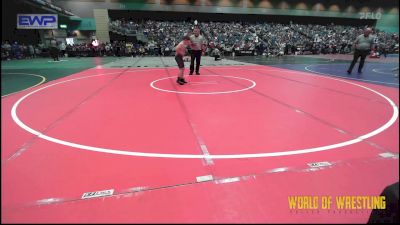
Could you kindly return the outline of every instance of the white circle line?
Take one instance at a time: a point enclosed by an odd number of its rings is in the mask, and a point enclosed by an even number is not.
[[[200,75],[203,76],[207,76],[224,77],[228,77],[235,78],[239,79],[246,80],[252,83],[252,85],[246,88],[241,89],[237,90],[229,91],[211,92],[191,92],[177,91],[162,89],[155,86],[154,84],[159,81],[167,79],[173,79],[176,77],[168,77],[157,79],[150,83],[150,86],[155,89],[160,91],[173,93],[186,94],[204,94],[202,95],[209,94],[223,94],[239,92],[245,91],[255,87],[257,83],[249,79],[239,77],[231,76],[213,75]]]
[[[394,102],[389,98],[379,92],[359,84],[357,84],[347,81],[340,79],[329,77],[325,77],[327,78],[343,82],[347,83],[363,88],[376,94],[382,97],[387,101],[389,102],[393,109],[393,114],[391,119],[385,124],[381,127],[369,133],[358,137],[360,139],[366,139],[375,135],[382,132],[382,131],[386,129],[393,124],[396,120],[398,116],[398,108]],[[316,76],[318,75],[311,74],[309,75]],[[325,74],[330,76],[332,76],[329,74]],[[315,73],[319,73],[321,72],[317,72]]]
[[[115,149],[109,149],[84,145],[79,144],[58,139],[45,135],[25,125],[18,117],[16,111],[19,104],[27,97],[37,92],[59,84],[81,79],[105,75],[108,74],[97,74],[99,75],[88,76],[64,81],[52,84],[33,91],[20,98],[12,107],[11,112],[12,119],[23,129],[41,138],[49,141],[55,143],[75,148],[99,152],[132,156],[154,157],[169,158],[203,159],[222,159],[245,158],[270,157],[276,156],[293,155],[329,150],[357,143],[363,140],[378,134],[382,132],[392,125],[397,120],[398,114],[398,107],[388,97],[376,91],[364,86],[339,79],[328,77],[323,77],[319,76],[317,77],[336,80],[360,87],[379,95],[389,102],[393,109],[393,115],[389,121],[379,128],[371,132],[348,141],[330,145],[298,150],[266,153],[242,154],[216,155],[181,154],[172,154],[152,153],[134,152]],[[111,74],[119,73],[120,72],[110,73]],[[317,76],[313,74],[309,74],[313,76]]]
[[[34,85],[19,91],[14,92],[4,95],[0,96],[3,97],[1,98],[6,97],[13,94],[19,93],[21,92],[29,89],[40,85],[46,81],[46,78],[43,76],[37,74],[23,73],[0,73],[3,74],[20,74],[33,76],[40,77],[42,80],[38,83]]]
[[[372,71],[378,73],[382,74],[395,75],[395,73],[392,73],[382,72],[375,68],[373,69],[372,70]]]
[[[349,79],[357,81],[365,81],[375,83],[379,83],[388,84],[399,85],[398,83],[394,83],[384,82],[369,80],[363,79],[359,79],[347,77],[339,76],[325,73],[316,71],[314,71],[308,68],[309,66],[313,66],[311,65],[309,65],[305,67],[304,66],[305,70],[306,70],[313,73],[321,74],[334,77],[338,77],[344,79]]]

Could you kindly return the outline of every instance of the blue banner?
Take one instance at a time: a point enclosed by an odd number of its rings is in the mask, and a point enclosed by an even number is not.
[[[58,15],[56,14],[17,14],[17,28],[20,29],[58,29]]]

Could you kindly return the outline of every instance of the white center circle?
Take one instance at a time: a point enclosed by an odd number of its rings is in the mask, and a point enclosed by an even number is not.
[[[225,94],[239,92],[248,90],[255,87],[257,83],[252,80],[240,77],[231,76],[215,75],[201,75],[201,77],[223,77],[232,78],[249,81],[251,84],[251,86],[241,89],[234,90],[228,91],[208,92],[194,92],[180,91],[163,89],[155,86],[155,84],[160,81],[168,79],[174,79],[177,77],[168,77],[157,79],[150,83],[150,86],[155,89],[160,91],[173,93],[186,94]]]
[[[330,150],[354,144],[376,135],[382,132],[394,124],[398,117],[398,108],[392,100],[379,92],[365,86],[340,79],[330,77],[314,75],[315,74],[307,74],[313,76],[317,76],[321,78],[334,80],[356,86],[369,91],[385,99],[389,103],[393,110],[393,113],[390,119],[380,127],[366,134],[354,138],[350,140],[334,144],[304,149],[273,152],[268,152],[248,154],[226,154],[220,155],[186,154],[158,153],[148,153],[129,150],[111,149],[92,146],[84,145],[63,140],[48,136],[24,124],[17,116],[17,108],[22,101],[33,94],[48,88],[56,86],[61,84],[84,79],[108,75],[115,74],[120,74],[120,72],[113,72],[111,73],[94,75],[66,80],[54,83],[37,89],[23,96],[15,102],[11,110],[11,114],[12,118],[16,124],[25,130],[45,140],[55,143],[75,148],[92,151],[114,154],[132,156],[150,157],[171,158],[196,159],[222,159],[245,158],[249,158],[270,157],[302,154]],[[127,72],[150,71],[152,70],[135,70],[133,71],[125,71]],[[151,69],[154,70],[164,70],[162,69]]]

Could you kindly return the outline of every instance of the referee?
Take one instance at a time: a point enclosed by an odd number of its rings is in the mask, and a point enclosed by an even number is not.
[[[355,41],[354,44],[355,49],[354,54],[353,60],[348,70],[347,71],[348,74],[351,74],[353,68],[359,57],[361,57],[361,58],[358,69],[358,73],[361,73],[363,68],[366,57],[368,56],[370,52],[373,48],[374,38],[370,33],[372,32],[372,28],[367,28],[364,30],[364,34],[358,36]]]
[[[200,75],[199,71],[200,67],[200,63],[202,52],[202,48],[204,43],[205,45],[205,40],[203,36],[201,34],[200,36],[200,31],[198,27],[195,27],[193,31],[194,35],[193,33],[190,37],[191,45],[190,44],[191,51],[191,55],[190,74],[188,75],[192,75],[194,71],[194,61],[196,58],[196,75]]]

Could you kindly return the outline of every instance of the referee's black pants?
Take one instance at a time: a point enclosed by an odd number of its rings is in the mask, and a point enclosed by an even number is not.
[[[194,61],[196,58],[196,73],[199,73],[200,63],[202,52],[202,50],[191,50],[191,60],[190,69],[190,73],[193,73],[194,69]]]
[[[350,74],[355,64],[358,60],[359,57],[361,57],[360,64],[359,62],[358,72],[361,73],[366,58],[369,54],[370,50],[358,50],[356,49],[354,53],[353,61],[352,61],[350,66],[348,70],[348,71]]]

